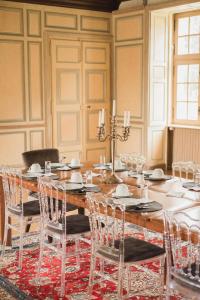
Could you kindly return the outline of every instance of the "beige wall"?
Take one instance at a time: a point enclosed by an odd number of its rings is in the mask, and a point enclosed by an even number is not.
[[[43,147],[52,146],[52,120],[51,109],[52,105],[51,84],[51,67],[50,69],[51,60],[48,60],[47,55],[51,55],[50,48],[50,38],[48,38],[52,33],[56,34],[65,35],[65,39],[69,39],[104,40],[110,41],[111,33],[111,14],[81,10],[15,3],[15,2],[0,1],[0,146],[0,164],[17,164],[21,163],[21,154],[23,151],[35,149]],[[109,69],[108,80],[108,86],[110,78],[110,71]],[[106,95],[107,101],[110,100],[110,95]],[[56,39],[64,39],[60,35]],[[100,148],[96,144],[95,148]]]

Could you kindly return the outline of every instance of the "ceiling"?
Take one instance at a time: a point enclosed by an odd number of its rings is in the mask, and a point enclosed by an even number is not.
[[[122,1],[128,1],[126,0],[13,0],[16,2],[28,3],[35,4],[47,5],[58,6],[74,8],[81,9],[95,10],[98,11],[110,12],[114,10],[118,9],[119,5]],[[8,1],[14,1],[12,0],[5,0]]]

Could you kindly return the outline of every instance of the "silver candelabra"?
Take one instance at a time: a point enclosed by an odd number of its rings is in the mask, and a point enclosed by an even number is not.
[[[122,135],[118,134],[117,131],[117,122],[116,118],[115,113],[112,115],[110,133],[106,135],[105,130],[105,123],[103,122],[104,123],[99,122],[98,130],[97,134],[99,142],[104,142],[108,139],[110,140],[111,144],[112,172],[106,177],[104,182],[112,184],[117,183],[121,183],[122,179],[118,177],[115,173],[115,157],[116,141],[118,140],[122,142],[123,142],[127,141],[130,134],[130,113],[128,112],[124,112],[129,114],[124,117],[128,118],[124,120],[124,126],[122,126]],[[104,116],[103,119],[104,121]]]

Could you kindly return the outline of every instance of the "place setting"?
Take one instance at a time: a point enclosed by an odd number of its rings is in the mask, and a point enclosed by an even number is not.
[[[45,167],[46,168],[42,169],[39,163],[35,163],[30,166],[26,173],[23,174],[23,178],[30,180],[34,180],[38,178],[38,177],[45,176],[51,177],[53,179],[57,179],[59,178],[57,174],[51,172],[51,162],[49,161],[45,161]]]
[[[112,198],[108,200],[110,201],[116,205],[123,205],[126,207],[126,211],[131,212],[153,212],[158,211],[162,209],[162,205],[156,201],[150,201],[147,194],[144,189],[141,188],[139,191],[139,195],[135,195],[131,192],[129,190],[128,186],[125,184],[118,184],[114,192],[112,192]]]
[[[84,194],[87,192],[99,192],[102,190],[97,185],[92,183],[92,180],[93,174],[91,170],[87,170],[85,174],[82,175],[81,172],[76,171],[72,172],[71,176],[69,180],[65,181],[65,190],[76,194]]]

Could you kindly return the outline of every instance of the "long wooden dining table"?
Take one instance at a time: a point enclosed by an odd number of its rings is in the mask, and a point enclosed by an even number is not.
[[[164,210],[173,212],[182,210],[187,211],[195,218],[200,218],[200,203],[198,199],[198,195],[199,193],[181,188],[184,195],[177,194],[177,188],[180,194],[180,181],[172,179],[164,181],[153,181],[147,180],[148,188],[148,198],[153,201],[156,201],[162,204]],[[163,215],[161,211],[151,213],[131,212],[125,212],[125,217],[126,221],[160,233],[163,233],[164,228]],[[89,169],[96,173],[93,182],[99,186],[102,193],[109,195],[115,190],[117,184],[106,184],[102,182],[102,177],[97,175],[100,171],[93,168],[91,164],[87,163],[84,167],[79,170],[75,170],[84,173]],[[67,198],[67,202],[83,208],[87,208],[86,195],[80,195],[69,193],[64,198],[64,192],[60,191],[59,196],[61,200]],[[0,241],[3,241],[5,213],[4,198],[2,178],[0,175]],[[136,178],[128,177],[128,171],[118,172],[118,174],[128,186],[133,195],[137,194],[138,190]],[[24,178],[22,183],[24,188],[33,192],[38,192],[38,187],[37,180],[28,180]],[[72,171],[56,171],[59,177],[59,180],[69,180]],[[11,233],[9,233],[8,245],[11,245]]]

